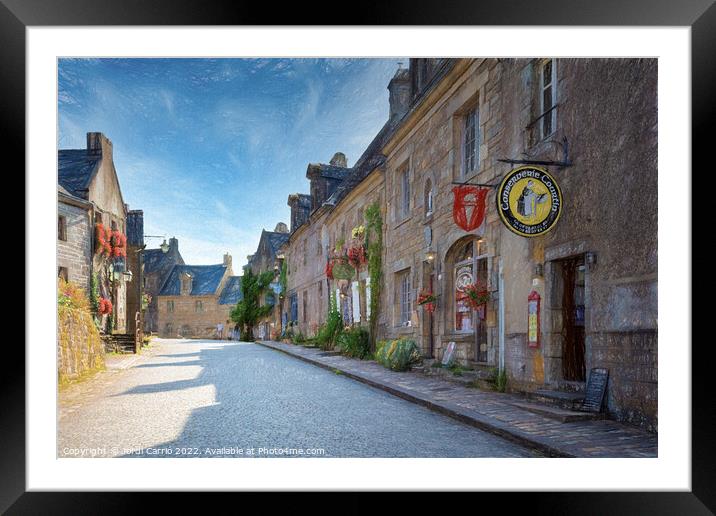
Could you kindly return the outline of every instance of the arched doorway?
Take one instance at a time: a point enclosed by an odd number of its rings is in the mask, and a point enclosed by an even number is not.
[[[448,311],[449,319],[446,323],[449,331],[459,335],[472,336],[471,344],[468,348],[468,358],[480,363],[486,363],[488,359],[488,342],[486,318],[487,310],[486,304],[476,309],[471,306],[467,292],[467,288],[471,285],[476,285],[488,291],[488,260],[486,243],[481,237],[472,235],[456,241],[447,253],[446,260],[446,267],[445,272],[448,280]]]

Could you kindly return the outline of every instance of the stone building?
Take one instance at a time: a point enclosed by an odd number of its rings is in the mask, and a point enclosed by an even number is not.
[[[255,253],[249,256],[247,264],[243,270],[249,270],[256,275],[269,271],[274,272],[274,280],[271,287],[260,301],[261,306],[270,305],[274,308],[270,315],[259,321],[254,328],[255,337],[260,339],[267,338],[281,331],[281,322],[280,297],[282,293],[279,288],[279,277],[283,261],[283,256],[280,251],[289,238],[289,230],[285,223],[279,222],[275,227],[274,231],[263,230]]]
[[[87,145],[85,149],[59,149],[58,154],[58,275],[77,282],[90,293],[93,278],[95,278],[100,296],[112,302],[111,319],[108,315],[102,316],[102,327],[105,332],[125,333],[128,329],[127,322],[127,284],[135,277],[140,278],[140,271],[128,269],[126,258],[119,256],[108,257],[101,252],[97,236],[97,224],[126,235],[128,207],[124,202],[113,159],[112,142],[100,132],[87,133]]]
[[[411,60],[411,107],[382,150],[386,157],[385,278],[379,325],[381,337],[407,336],[419,343],[425,355],[441,357],[448,342],[455,342],[458,359],[477,368],[497,367],[506,371],[512,390],[541,390],[546,397],[582,390],[591,367],[608,367],[607,410],[614,417],[656,430],[657,346],[656,60],[638,59],[461,59],[453,60]],[[530,238],[513,233],[499,218],[495,188],[511,169],[522,164],[545,166],[561,186],[563,211],[552,231]],[[484,222],[468,232],[458,227],[453,216],[454,186],[467,183],[487,188]],[[491,298],[480,311],[472,310],[465,301],[465,283],[485,283]],[[528,298],[540,296],[538,345],[528,345]],[[420,290],[437,294],[437,309],[431,314],[415,304]]]
[[[325,322],[332,296],[346,324],[368,324],[370,317],[370,281],[365,266],[356,272],[355,277],[330,280],[326,275],[326,266],[334,252],[343,253],[351,243],[353,229],[365,225],[365,208],[374,203],[383,209],[384,158],[382,148],[409,106],[410,76],[407,70],[399,70],[388,84],[389,96],[388,120],[352,167],[348,167],[346,156],[338,151],[328,164],[308,164],[306,176],[310,183],[310,194],[291,194],[287,201],[291,209],[291,235],[287,245],[288,296],[284,319],[296,322],[299,332],[312,337],[320,325]]]
[[[148,333],[158,333],[160,329],[158,317],[158,296],[165,281],[175,265],[184,265],[184,261],[179,251],[179,241],[173,236],[158,249],[145,249],[141,256],[144,280],[143,284],[144,292],[150,297],[144,318],[144,331]]]
[[[169,273],[160,290],[157,300],[159,335],[163,337],[180,337],[187,338],[213,337],[226,338],[232,325],[230,321],[230,313],[241,298],[241,277],[233,275],[231,255],[225,253],[223,263],[214,265],[174,265]]]

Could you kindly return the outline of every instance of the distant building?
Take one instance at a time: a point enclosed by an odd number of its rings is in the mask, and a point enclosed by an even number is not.
[[[274,280],[273,284],[276,290],[272,289],[267,292],[260,301],[262,306],[268,304],[275,308],[270,315],[258,322],[254,329],[256,338],[269,338],[273,332],[280,331],[281,327],[281,305],[280,300],[283,293],[278,290],[280,272],[283,261],[280,251],[289,238],[289,230],[285,223],[279,222],[273,231],[263,230],[255,253],[250,255],[247,265],[243,268],[257,275],[263,272],[270,271],[274,272]]]
[[[241,285],[241,277],[233,275],[231,255],[225,254],[223,263],[214,265],[174,265],[165,280],[157,297],[157,309],[159,333],[161,337],[213,337],[226,338],[231,327],[230,314],[242,296]]]
[[[169,239],[166,252],[162,249],[146,249],[142,254],[142,259],[144,279],[144,292],[149,295],[150,299],[144,318],[144,328],[145,332],[149,332],[158,333],[160,330],[158,318],[158,297],[164,283],[175,265],[183,265],[184,261],[179,251],[179,244],[177,239],[173,237]]]

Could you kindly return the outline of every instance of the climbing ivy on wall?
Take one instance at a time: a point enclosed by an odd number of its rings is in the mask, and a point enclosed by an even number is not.
[[[365,211],[366,228],[365,235],[365,247],[367,251],[368,259],[368,271],[370,279],[370,288],[371,292],[370,301],[370,330],[371,350],[375,350],[375,338],[377,330],[377,326],[382,286],[382,250],[383,246],[382,217],[380,209],[380,205],[376,202],[367,207]]]

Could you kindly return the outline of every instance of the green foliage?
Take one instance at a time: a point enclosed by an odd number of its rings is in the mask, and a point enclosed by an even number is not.
[[[302,332],[299,331],[295,336],[294,335],[293,341],[298,344],[302,344],[306,342],[307,340],[305,336]]]
[[[270,305],[261,305],[260,300],[273,279],[273,271],[266,271],[256,275],[248,268],[242,278],[242,289],[243,299],[239,301],[231,313],[231,320],[238,324],[241,330],[241,339],[247,341],[253,341],[253,328],[260,319],[268,315],[274,307]]]
[[[337,303],[333,292],[330,297],[330,306],[327,320],[323,325],[318,328],[316,336],[316,342],[319,347],[324,350],[332,350],[335,346],[338,338],[343,330],[343,319],[337,307]]]
[[[337,339],[337,346],[344,355],[355,358],[366,359],[370,352],[370,344],[369,333],[364,327],[357,326],[341,333]]]
[[[507,385],[507,379],[506,370],[502,369],[497,375],[495,379],[495,389],[500,392],[505,392]]]
[[[365,246],[368,257],[368,270],[370,281],[371,296],[370,297],[370,329],[371,349],[375,349],[375,337],[377,330],[377,324],[380,305],[380,301],[382,284],[382,258],[383,242],[382,217],[379,203],[376,202],[367,207],[365,211],[366,226],[365,233]]]
[[[96,272],[92,274],[91,281],[90,304],[92,313],[97,314],[99,310],[99,297],[100,299],[99,290],[99,285],[97,277],[97,273]]]
[[[408,371],[412,366],[421,362],[422,358],[418,347],[414,341],[404,338],[393,340],[379,341],[375,356],[376,361],[385,367],[395,371]]]
[[[463,376],[463,373],[466,369],[461,366],[457,361],[453,361],[448,368],[452,373],[453,375],[458,376]]]

